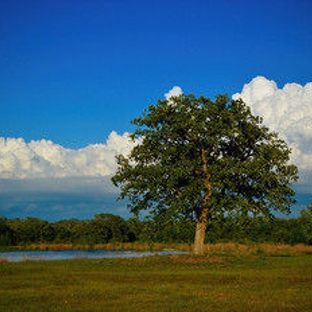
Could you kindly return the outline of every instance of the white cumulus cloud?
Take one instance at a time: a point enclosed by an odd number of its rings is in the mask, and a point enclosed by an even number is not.
[[[281,90],[273,80],[269,80],[262,76],[258,76],[244,86],[241,93],[237,93],[233,95],[233,99],[242,98],[245,103],[249,105],[253,114],[263,117],[264,124],[274,131],[278,132],[292,149],[291,160],[298,166],[300,175],[300,184],[305,185],[305,189],[311,192],[312,184],[312,82],[308,83],[304,86],[296,83],[287,83]]]
[[[111,175],[115,173],[117,167],[115,156],[119,154],[129,154],[136,143],[131,141],[128,133],[120,135],[113,131],[109,136],[105,144],[93,144],[78,150],[65,148],[48,140],[32,141],[28,143],[22,138],[0,138],[0,214],[9,217],[21,217],[32,216],[54,220],[66,218],[89,218],[97,213],[106,212],[127,215],[127,210],[124,203],[115,203],[119,191],[110,180]]]
[[[128,132],[120,135],[113,130],[105,143],[93,144],[77,150],[69,149],[48,140],[25,142],[24,138],[0,138],[0,215],[12,217],[34,216],[53,220],[73,217],[88,218],[97,213],[104,212],[119,213],[124,216],[127,210],[124,203],[115,202],[119,190],[111,183],[110,176],[115,173],[117,167],[115,156],[119,154],[129,154],[136,143],[130,141]],[[262,77],[256,77],[249,83],[245,85],[240,93],[234,94],[233,98],[241,98],[251,107],[252,113],[263,117],[265,123],[269,128],[278,132],[287,142],[292,149],[292,161],[298,165],[300,174],[300,192],[311,195],[312,183],[312,82],[304,86],[294,83],[286,84],[282,89],[278,88],[275,82]],[[171,97],[183,94],[182,89],[176,86],[164,95],[169,102]]]
[[[113,131],[109,136],[106,144],[94,144],[78,150],[68,149],[63,147],[48,140],[32,141],[27,143],[21,138],[0,138],[0,179],[23,179],[28,178],[67,177],[90,176],[90,177],[105,176],[115,173],[116,167],[116,161],[115,156],[121,153],[128,154],[135,144],[130,140],[128,132],[120,135]]]
[[[164,95],[166,99],[166,100],[170,100],[171,97],[174,97],[182,95],[183,93],[182,89],[178,86],[174,86],[168,93],[164,93],[166,94]]]

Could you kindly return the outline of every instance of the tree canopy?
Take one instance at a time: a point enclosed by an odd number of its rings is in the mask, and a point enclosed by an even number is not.
[[[121,187],[120,199],[128,197],[130,210],[138,215],[141,210],[146,210],[155,217],[164,216],[171,218],[187,217],[196,221],[196,231],[194,245],[195,254],[202,254],[207,221],[215,216],[233,213],[244,216],[250,213],[258,215],[271,216],[274,209],[286,213],[294,202],[294,192],[290,187],[292,182],[297,180],[298,174],[296,166],[289,164],[290,150],[285,142],[263,125],[260,117],[254,116],[242,100],[229,100],[228,95],[218,95],[214,101],[202,96],[197,98],[192,94],[172,97],[168,100],[159,100],[156,105],[149,106],[142,115],[131,122],[138,127],[131,136],[133,140],[139,139],[141,143],[134,147],[129,155],[121,155],[117,157],[118,169],[112,180],[114,184]]]

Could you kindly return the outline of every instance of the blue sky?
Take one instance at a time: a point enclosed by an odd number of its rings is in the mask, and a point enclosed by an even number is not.
[[[174,86],[180,86],[185,93],[203,94],[210,97],[220,93],[234,94],[242,91],[243,86],[259,75],[274,81],[280,89],[286,84],[294,82],[303,86],[312,81],[312,2],[303,0],[265,1],[169,1],[103,0],[33,1],[15,1],[1,0],[0,8],[0,138],[22,138],[26,143],[43,139],[49,140],[63,147],[77,150],[92,144],[105,143],[112,131],[122,134],[127,131],[131,131],[130,120],[138,116],[150,104],[160,98]],[[11,215],[7,207],[3,215]]]
[[[240,91],[243,85],[259,74],[274,80],[280,85],[290,82],[305,83],[311,81],[312,65],[312,5],[311,1],[112,1],[9,1],[3,0],[0,7],[1,33],[0,49],[1,53],[0,75],[1,136],[22,137],[27,140],[47,138],[65,146],[76,148],[104,140],[112,130],[125,131],[129,129],[129,120],[140,114],[145,107],[159,98],[174,85],[180,85],[186,93],[205,94],[209,96],[226,92],[230,94]]]

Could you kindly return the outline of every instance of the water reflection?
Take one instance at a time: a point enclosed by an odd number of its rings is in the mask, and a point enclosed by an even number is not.
[[[181,251],[168,251],[146,252],[127,251],[121,250],[116,251],[106,250],[94,250],[96,251],[88,250],[64,250],[62,251],[18,251],[0,252],[0,259],[3,259],[9,262],[34,261],[45,261],[60,260],[83,259],[89,259],[112,258],[123,258],[144,257],[156,255],[181,254],[186,253]]]

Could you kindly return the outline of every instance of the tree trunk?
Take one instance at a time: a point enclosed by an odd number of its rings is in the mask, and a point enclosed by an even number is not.
[[[198,213],[196,217],[196,229],[194,243],[194,247],[193,251],[195,255],[202,255],[205,253],[204,246],[204,242],[207,225],[208,216],[210,211],[210,201],[212,193],[212,190],[210,182],[210,174],[208,168],[208,160],[206,156],[206,152],[204,148],[201,148],[201,154],[203,166],[204,180],[205,194],[202,209]]]
[[[196,221],[196,229],[194,242],[194,246],[193,253],[196,255],[202,255],[205,253],[204,246],[205,235],[207,226],[207,221],[209,209],[203,209],[202,213]]]

